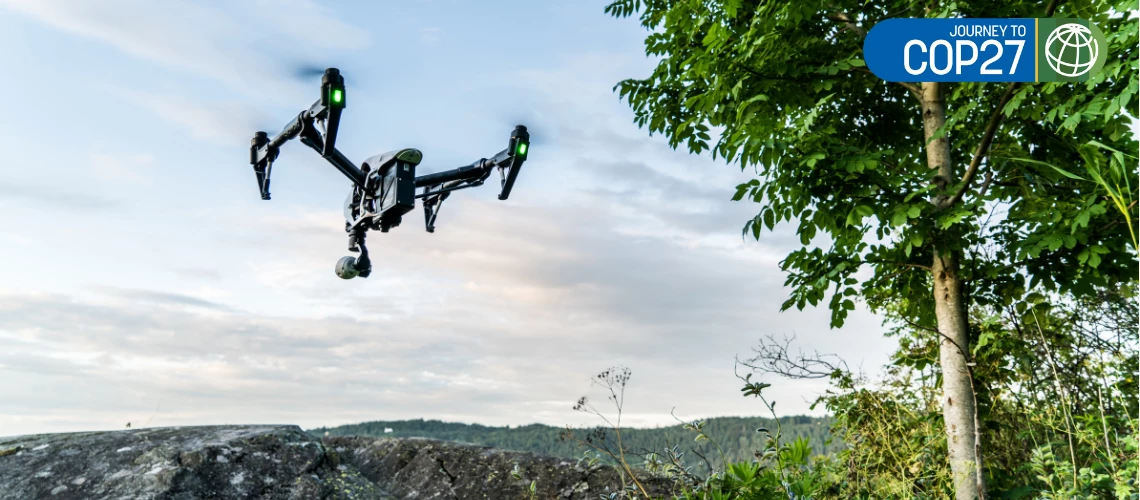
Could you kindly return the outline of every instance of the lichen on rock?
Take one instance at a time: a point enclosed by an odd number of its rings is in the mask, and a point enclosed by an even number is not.
[[[294,426],[211,426],[0,437],[0,500],[41,498],[66,499],[298,499],[433,499],[448,500],[525,498],[530,482],[535,481],[537,498],[586,499],[621,488],[618,472],[606,467],[585,468],[564,459],[428,439],[402,438],[326,437],[323,441]],[[653,493],[666,494],[672,485],[667,479],[648,476],[640,479]],[[511,472],[517,464],[522,480],[513,478]]]

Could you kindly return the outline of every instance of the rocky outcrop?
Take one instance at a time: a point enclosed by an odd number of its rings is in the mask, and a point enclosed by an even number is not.
[[[295,426],[213,426],[25,436],[0,438],[0,499],[278,499],[529,499],[528,488],[533,480],[536,486],[535,499],[592,499],[621,488],[621,480],[613,468],[598,466],[586,468],[568,460],[443,441],[409,438],[313,437]],[[641,481],[655,494],[666,494],[671,484],[666,479],[646,476]],[[521,479],[514,477],[516,466]]]

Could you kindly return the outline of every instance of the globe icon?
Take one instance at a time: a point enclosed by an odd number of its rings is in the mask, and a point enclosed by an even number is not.
[[[1093,68],[1099,54],[1099,46],[1088,27],[1074,23],[1067,23],[1059,26],[1053,30],[1047,39],[1045,50],[1048,64],[1057,74],[1068,77],[1078,77],[1087,73]]]

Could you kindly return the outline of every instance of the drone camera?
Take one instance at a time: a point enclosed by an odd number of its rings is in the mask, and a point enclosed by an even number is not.
[[[356,277],[360,274],[358,269],[356,267],[356,258],[351,256],[346,256],[339,259],[334,269],[336,275],[343,279],[351,279]]]

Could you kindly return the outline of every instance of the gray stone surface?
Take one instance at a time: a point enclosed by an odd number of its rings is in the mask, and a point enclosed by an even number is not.
[[[509,452],[472,445],[424,439],[340,437],[314,438],[295,426],[216,426],[206,427],[157,428],[121,431],[0,437],[0,499],[287,499],[527,499],[527,486],[536,480],[537,499],[597,499],[599,494],[619,490],[621,482],[614,469],[598,466],[586,470],[572,461],[520,452]],[[666,479],[646,477],[641,480],[655,493],[666,494],[671,484]],[[517,463],[522,480],[511,477]]]

